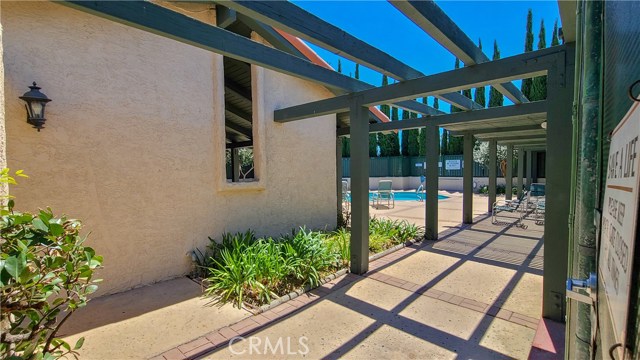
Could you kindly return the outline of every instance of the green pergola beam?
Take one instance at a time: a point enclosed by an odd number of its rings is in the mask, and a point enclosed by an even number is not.
[[[237,14],[238,19],[263,38],[270,44],[274,46],[275,48],[301,58],[305,58],[305,56],[279,33],[271,27],[256,20],[242,14]]]
[[[506,133],[505,136],[499,136],[488,138],[482,138],[478,140],[483,141],[491,141],[493,140],[505,142],[514,141],[522,141],[537,142],[546,141],[547,134],[529,135],[519,135],[513,136]]]
[[[226,145],[226,149],[233,149],[249,147],[253,146],[253,142],[251,140],[249,141],[238,142],[232,143],[227,143]]]
[[[217,2],[233,10],[273,27],[281,29],[288,33],[308,41],[339,55],[396,79],[405,80],[423,77],[425,74],[331,24],[310,13],[290,2],[284,1],[248,1],[227,0]],[[438,96],[444,100],[463,109],[475,109],[480,107],[477,103],[459,93],[451,93]]]
[[[523,139],[519,140],[498,140],[498,144],[501,145],[528,146],[545,146],[547,142],[546,139]]]
[[[468,88],[492,84],[524,78],[546,75],[548,68],[552,66],[559,60],[563,60],[565,56],[565,49],[564,45],[553,47],[530,52],[498,60],[415,79],[332,98],[308,103],[274,111],[274,120],[278,122],[285,122],[323,115],[344,112],[348,110],[351,97],[356,96],[361,98],[364,106],[371,106],[461,90]]]
[[[249,138],[250,140],[252,137],[252,131],[251,129],[247,129],[245,128],[230,122],[225,121],[225,127],[233,131]]]
[[[146,1],[77,1],[61,1],[60,4],[125,25],[232,58],[241,61],[253,64],[282,73],[307,80],[330,88],[351,92],[373,88],[373,86],[334,71],[312,63],[306,60],[256,42],[239,35],[216,26],[209,25],[156,4]],[[403,101],[393,105],[412,111],[428,115],[442,113],[416,101]]]
[[[369,129],[370,133],[421,128],[429,124],[440,126],[451,124],[481,122],[491,120],[504,119],[504,122],[525,118],[545,116],[547,107],[546,101],[539,101],[519,105],[498,107],[447,114],[395,121],[384,123],[370,124]],[[349,131],[348,127],[337,129],[337,135],[340,136],[348,135]],[[457,134],[464,134],[468,132],[460,132]]]
[[[455,23],[451,18],[449,18],[435,2],[422,0],[418,1],[409,1],[405,0],[399,1],[388,1],[430,36],[463,62],[467,66],[491,61],[482,51]],[[516,104],[525,103],[529,101],[519,89],[510,82],[506,82],[492,85],[499,91]]]
[[[463,131],[449,131],[448,134],[450,136],[463,136],[465,132],[470,132],[477,136],[477,135],[498,133],[517,132],[522,131],[541,130],[545,130],[538,125],[526,125],[522,126],[508,126],[504,127],[484,128],[475,130]]]

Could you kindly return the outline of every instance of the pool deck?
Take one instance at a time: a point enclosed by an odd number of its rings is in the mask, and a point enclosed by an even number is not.
[[[479,216],[473,225],[457,226],[461,217],[461,197],[453,195],[439,203],[442,233],[438,242],[424,241],[373,261],[369,272],[363,276],[348,274],[257,316],[230,306],[210,307],[200,298],[201,288],[189,279],[181,278],[94,300],[88,307],[72,317],[64,332],[71,341],[85,335],[86,341],[80,359],[141,359],[296,358],[380,358],[385,359],[528,358],[540,319],[543,253],[542,227],[533,225],[526,230],[517,227],[493,225],[486,215],[486,197],[474,196],[474,206]],[[424,208],[417,202],[397,202],[394,209],[372,209],[372,214],[417,222],[424,221]]]

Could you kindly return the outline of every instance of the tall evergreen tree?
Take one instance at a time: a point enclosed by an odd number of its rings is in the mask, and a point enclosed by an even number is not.
[[[447,130],[443,128],[442,131],[440,149],[440,154],[443,155],[448,155],[448,146],[449,148],[448,141],[449,135]]]
[[[341,147],[342,157],[343,157],[347,158],[350,157],[350,138],[346,137],[342,137],[342,142]]]
[[[376,133],[370,133],[369,136],[369,156],[372,157],[377,157],[378,155],[378,138]],[[360,64],[356,63],[356,67],[355,78],[359,80],[359,65]]]
[[[532,101],[537,101],[546,99],[547,93],[547,76],[538,76],[533,79],[532,88],[532,92],[531,97],[528,99]],[[546,33],[544,23],[542,19],[539,33],[538,49],[542,49],[546,48]]]
[[[408,144],[407,149],[407,156],[419,156],[419,129],[411,129],[406,131]],[[417,114],[411,112],[409,115],[410,118],[418,118]],[[403,138],[405,133],[403,130]]]
[[[490,87],[489,106],[490,107],[495,107],[502,106],[503,104],[503,95],[497,90],[492,86]],[[496,40],[494,40],[494,50],[492,60],[496,60],[500,59],[500,51]]]
[[[342,73],[342,68],[341,61],[342,60],[338,59],[337,72]]]
[[[355,72],[355,78],[358,79],[360,78],[359,65],[360,64],[356,63]]]
[[[402,130],[401,133],[401,153],[404,157],[408,155],[409,137],[409,131],[411,130]],[[410,113],[408,110],[404,109],[402,111],[402,120],[405,120],[410,118]]]
[[[485,95],[486,97],[485,90],[486,90],[484,86],[480,86],[475,89],[475,92],[474,101],[481,106],[482,106],[482,108],[486,107],[486,100]],[[481,39],[479,39],[478,44],[480,50],[482,50],[482,44]]]
[[[526,27],[525,44],[524,51],[529,52],[533,50],[533,23],[532,25],[533,19],[532,10],[530,9],[528,10]],[[531,99],[532,93],[532,78],[522,80],[521,90],[524,95],[529,99]]]
[[[457,107],[453,105],[451,105],[450,110],[451,113],[458,112],[459,112],[462,110]],[[455,60],[454,70],[455,69],[459,69],[460,67],[460,61],[457,57]]]
[[[438,98],[434,98],[433,103],[433,108],[437,110],[439,110],[439,102]],[[424,103],[426,104],[426,100]]]
[[[552,35],[551,46],[556,46],[560,44],[559,42],[558,35],[558,23],[557,18],[554,24]]]

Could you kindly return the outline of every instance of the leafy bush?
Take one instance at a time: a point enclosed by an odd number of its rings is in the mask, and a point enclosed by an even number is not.
[[[224,234],[220,244],[212,242],[208,280],[210,284],[205,295],[218,297],[219,302],[232,302],[240,308],[243,302],[253,305],[268,303],[276,297],[282,296],[295,289],[307,285],[313,287],[317,286],[324,275],[336,270],[340,267],[339,255],[325,244],[325,234],[306,230],[302,228],[298,231],[278,239],[266,238],[256,238],[252,231],[234,234]]]
[[[84,237],[79,236],[81,222],[63,217],[56,218],[51,209],[41,210],[36,215],[18,212],[13,210],[14,203],[11,199],[1,210],[0,255],[1,322],[0,349],[3,358],[18,359],[53,359],[69,354],[75,355],[84,342],[82,337],[73,347],[55,336],[58,330],[75,310],[86,305],[88,295],[96,291],[98,280],[93,279],[93,271],[102,264],[102,257],[97,255],[92,248],[83,246]],[[0,181],[7,183],[15,183],[6,170],[2,172]]]
[[[505,185],[497,185],[496,188],[496,194],[500,195],[501,194],[505,194],[506,189]],[[481,194],[488,194],[488,187],[489,186],[485,185],[481,187],[478,192]],[[517,188],[516,187],[512,187],[512,194],[516,193],[517,192]]]
[[[350,233],[345,227],[332,232],[313,232],[302,228],[286,236],[275,238],[257,238],[252,231],[234,234],[224,233],[220,243],[210,238],[211,243],[203,253],[196,249],[193,253],[196,270],[205,272],[209,285],[204,294],[218,298],[214,301],[222,303],[232,302],[239,308],[244,303],[254,306],[264,304],[303,286],[317,287],[324,276],[339,269],[348,267],[350,259]],[[370,222],[370,241],[369,250],[374,254],[410,240],[422,238],[424,234],[424,228],[406,222],[372,218]]]

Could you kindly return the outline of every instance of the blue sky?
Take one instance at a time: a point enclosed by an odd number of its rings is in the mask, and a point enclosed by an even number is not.
[[[386,1],[313,1],[293,1],[299,6],[328,22],[341,28],[349,33],[395,57],[426,74],[433,74],[453,69],[455,57],[432,39]],[[485,54],[491,59],[493,52],[493,41],[497,40],[502,57],[512,56],[523,52],[527,12],[530,7],[533,11],[534,49],[537,45],[540,22],[544,18],[547,47],[550,43],[553,25],[556,20],[561,28],[557,1],[435,1],[475,43],[481,38]],[[360,79],[378,87],[381,83],[381,74],[360,66]],[[338,56],[310,44],[323,58],[336,68]],[[343,72],[347,75],[354,72],[355,64],[345,59],[341,59]]]

